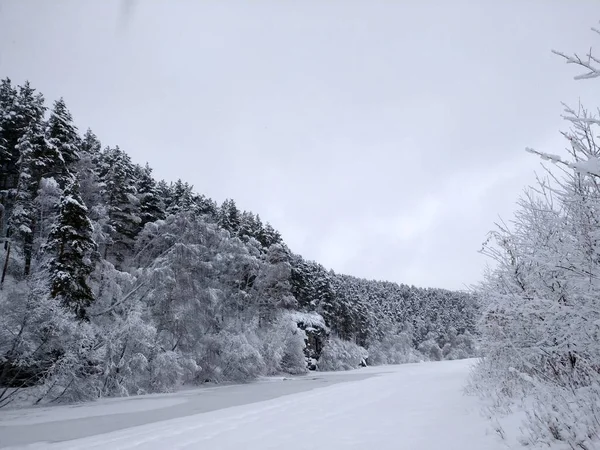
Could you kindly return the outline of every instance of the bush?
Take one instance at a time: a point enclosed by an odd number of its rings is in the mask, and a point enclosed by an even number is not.
[[[458,335],[451,328],[450,338],[448,342],[447,341],[442,349],[443,359],[448,360],[464,359],[476,356],[477,352],[473,335],[467,330],[462,334]]]
[[[397,334],[386,334],[381,340],[376,342],[369,346],[368,351],[368,365],[400,364],[418,362],[422,357],[412,347],[412,339],[409,333],[405,332],[401,332]]]
[[[215,335],[208,336],[205,340],[204,353],[200,359],[201,370],[199,376],[201,381],[214,381],[219,382],[226,381],[245,382],[265,373],[266,368],[264,359],[258,350],[259,342],[253,331],[238,334],[228,331],[223,331]]]
[[[306,334],[303,330],[299,329],[295,321],[288,315],[283,315],[274,324],[272,328],[268,329],[261,337],[261,353],[266,364],[267,374],[271,375],[283,372],[294,374],[307,373],[307,363],[304,351],[306,344]]]
[[[442,349],[439,346],[435,339],[430,338],[418,345],[418,350],[427,358],[433,361],[439,361],[443,359]]]
[[[369,355],[366,349],[352,342],[342,340],[336,337],[330,337],[326,343],[317,364],[318,370],[325,371],[351,370],[359,367],[364,364]]]

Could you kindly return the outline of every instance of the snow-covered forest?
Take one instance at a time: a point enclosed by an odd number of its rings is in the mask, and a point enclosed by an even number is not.
[[[2,236],[0,294],[0,407],[17,400],[35,403],[81,401],[102,397],[168,391],[184,384],[249,380],[261,375],[356,368],[360,365],[463,358],[475,355],[474,336],[478,310],[473,294],[368,280],[337,274],[292,252],[275,229],[253,212],[240,210],[231,198],[219,205],[184,181],[168,182],[154,180],[151,167],[133,161],[120,147],[105,147],[92,131],[79,132],[63,98],[50,104],[28,83],[15,85],[5,78],[0,86],[0,231]]]
[[[596,104],[591,110],[582,105],[571,107],[565,105],[564,117],[569,130],[563,133],[567,149],[564,156],[546,153],[546,149],[527,149],[531,153],[541,156],[546,164],[535,185],[526,190],[519,202],[514,219],[508,223],[499,223],[484,246],[484,252],[496,262],[495,268],[488,273],[478,291],[482,306],[482,351],[486,356],[472,377],[470,389],[483,395],[499,434],[504,437],[507,432],[503,425],[505,418],[518,411],[526,418],[520,439],[523,445],[590,450],[597,447],[600,437],[600,148],[598,141],[600,118]],[[569,64],[579,67],[582,71],[575,78],[579,80],[600,79],[600,61],[591,51],[583,56],[554,52]]]

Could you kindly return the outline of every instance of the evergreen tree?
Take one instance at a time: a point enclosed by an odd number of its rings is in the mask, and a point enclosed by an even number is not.
[[[208,220],[213,221],[217,221],[218,211],[218,207],[216,203],[211,199],[201,194],[197,194],[193,193],[193,209],[196,213],[207,217]]]
[[[35,93],[35,90],[31,88],[28,82],[16,89],[12,87],[9,78],[0,81],[0,200],[3,206],[4,220],[10,217],[11,211],[15,198],[17,185],[19,182],[20,152],[17,145],[33,123],[38,124],[42,121],[45,109],[43,95]]]
[[[50,292],[52,297],[60,299],[62,304],[72,310],[79,319],[87,319],[86,309],[90,306],[94,299],[88,280],[94,268],[97,246],[92,237],[92,225],[87,215],[87,210],[78,192],[78,184],[75,179],[71,179],[66,186],[60,201],[60,208],[57,222],[50,234],[44,251],[50,256],[48,267],[51,287]]]
[[[92,156],[95,163],[98,163],[101,151],[102,150],[100,141],[94,132],[89,128],[88,128],[85,133],[81,143],[81,151],[82,151]]]
[[[18,159],[18,152],[13,148],[9,148],[9,138],[12,129],[14,131],[15,103],[17,92],[12,86],[10,79],[0,80],[0,237],[5,236],[6,224],[8,217],[8,204],[10,196],[14,197],[14,189],[16,186],[18,178],[18,172],[16,168]]]
[[[101,189],[99,175],[98,171],[100,162],[101,152],[101,143],[92,131],[88,129],[84,136],[80,146],[79,157],[79,161],[77,162],[75,171],[79,181],[80,189],[80,193],[84,203],[90,212],[90,219],[93,215],[92,212],[101,202]]]
[[[282,243],[282,239],[280,234],[267,222],[264,226],[259,222],[260,226],[257,232],[258,235],[257,240],[264,246],[262,247],[268,248],[272,245]]]
[[[144,167],[136,166],[137,195],[139,202],[140,229],[148,223],[165,218],[164,207],[161,201],[155,180],[152,176],[152,170],[147,163]]]
[[[182,212],[191,212],[193,205],[193,186],[179,179],[174,183],[170,184],[168,193],[167,214],[176,214]]]
[[[165,180],[161,180],[156,183],[157,192],[165,209],[165,214],[167,215],[171,214],[170,207],[173,202],[171,188],[169,184]]]
[[[40,122],[33,122],[18,143],[17,148],[20,154],[19,164],[19,178],[15,203],[9,222],[9,232],[14,240],[21,243],[24,256],[24,275],[28,276],[30,272],[33,253],[33,245],[37,213],[34,201],[40,186],[41,179],[52,171],[58,157],[52,150],[48,143]]]
[[[137,192],[135,185],[135,170],[128,155],[117,148],[108,148],[102,153],[99,172],[100,178],[103,183],[102,193],[107,209],[109,221],[109,228],[108,233],[110,240],[104,243],[104,252],[105,258],[110,256],[112,260],[117,266],[121,266],[127,256],[133,248],[135,238],[140,229],[141,218],[139,216],[139,202],[136,196]]]
[[[277,311],[283,309],[292,309],[297,307],[297,301],[291,293],[291,287],[290,283],[291,275],[290,252],[284,245],[276,244],[269,248],[264,258],[266,263],[258,277],[255,283],[259,299],[259,318],[261,327],[272,323]]]
[[[1,172],[3,174],[8,170],[9,160],[16,162],[17,159],[9,147],[9,139],[11,131],[14,130],[14,123],[16,115],[15,106],[17,91],[12,87],[11,80],[7,78],[0,81],[0,161],[2,161]],[[3,177],[0,183],[0,189],[5,189],[6,181]]]
[[[324,267],[317,263],[312,261],[305,261],[299,255],[294,255],[291,262],[292,266],[291,277],[291,292],[297,300],[301,308],[319,311],[321,314],[330,305],[334,298],[334,294],[330,276]]]
[[[218,221],[219,225],[223,228],[228,231],[233,235],[237,234],[240,228],[241,219],[241,215],[236,205],[234,200],[230,199],[226,199],[221,206],[219,210]]]
[[[256,218],[254,214],[245,210],[240,217],[240,225],[238,233],[239,237],[246,241],[251,238],[256,238],[257,235],[256,230],[257,226],[256,222]]]
[[[73,124],[73,119],[62,98],[55,102],[48,121],[48,140],[50,145],[54,147],[54,152],[62,157],[62,162],[57,165],[55,178],[61,185],[70,182],[70,175],[69,170],[75,169],[75,164],[79,159],[79,151],[81,144],[81,140],[78,134],[77,129]]]

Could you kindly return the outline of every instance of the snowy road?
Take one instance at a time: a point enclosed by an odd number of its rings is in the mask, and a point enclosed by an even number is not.
[[[364,369],[364,374],[374,376],[357,380],[354,374],[331,374],[318,378],[324,387],[316,389],[308,383],[303,387],[310,390],[241,406],[222,405],[223,409],[156,422],[74,440],[55,442],[64,437],[56,436],[26,447],[38,449],[192,449],[238,450],[295,449],[329,449],[486,450],[507,449],[489,430],[488,422],[478,414],[477,399],[463,396],[462,391],[472,361],[453,361]],[[0,413],[0,444],[12,445],[18,442],[3,443],[3,437],[15,435],[14,430],[36,434],[36,427],[49,426],[47,420],[18,416],[5,418]],[[257,395],[275,385],[299,386],[310,379],[291,381],[274,381],[244,386],[265,386],[257,389]],[[91,416],[86,419],[116,417],[120,415],[94,416],[93,408],[103,408],[95,404],[83,413]],[[66,424],[75,425],[79,419],[55,421],[55,429],[60,429]],[[148,407],[177,411],[182,405],[159,406],[149,403]],[[155,396],[147,401],[173,401],[177,396]],[[143,416],[149,412],[133,412],[127,415]],[[244,397],[243,386],[234,397]],[[97,433],[104,432],[100,424]],[[226,392],[220,400],[227,398]]]

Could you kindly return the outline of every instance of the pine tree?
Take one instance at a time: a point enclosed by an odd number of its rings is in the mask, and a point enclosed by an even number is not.
[[[2,161],[2,165],[0,168],[2,176],[8,168],[9,162],[12,159],[14,163],[18,159],[9,148],[9,139],[11,131],[14,129],[14,123],[16,115],[15,106],[17,91],[12,87],[11,80],[7,78],[0,81],[0,161]],[[6,181],[3,177],[0,185],[0,189],[5,189]]]
[[[94,162],[98,162],[102,148],[101,147],[101,142],[93,131],[89,128],[85,132],[83,139],[81,143],[81,151],[87,153],[93,157]]]
[[[19,178],[19,165],[20,153],[17,147],[18,143],[33,123],[39,123],[43,118],[45,109],[43,95],[35,93],[35,90],[31,88],[28,82],[16,89],[12,87],[9,78],[0,81],[0,200],[4,208],[4,220],[10,217]]]
[[[108,233],[111,241],[104,243],[104,257],[110,256],[116,265],[120,266],[133,248],[135,238],[140,229],[141,218],[139,216],[139,202],[136,196],[137,192],[135,185],[135,170],[128,155],[117,147],[113,149],[108,148],[102,153],[99,173],[103,186],[102,194],[108,211],[110,229]]]
[[[50,257],[48,265],[51,286],[50,291],[52,297],[60,299],[62,304],[74,312],[79,319],[87,319],[86,310],[95,299],[87,281],[94,268],[97,246],[92,237],[92,225],[87,215],[87,210],[78,192],[78,182],[72,178],[67,184],[61,197],[59,215],[57,221],[50,234],[44,250]]]
[[[219,225],[223,228],[231,233],[231,234],[236,235],[240,228],[241,220],[241,216],[240,212],[237,207],[234,200],[230,199],[226,199],[221,206],[219,210],[218,221]]]
[[[88,128],[80,145],[79,160],[76,164],[75,172],[78,178],[80,187],[80,193],[83,200],[90,213],[90,218],[93,218],[91,214],[95,207],[99,205],[101,201],[101,189],[98,171],[100,162],[101,152],[101,143],[92,131]]]
[[[73,124],[73,119],[62,98],[55,102],[48,121],[48,138],[50,145],[54,147],[54,153],[60,154],[64,163],[57,166],[55,178],[61,185],[70,181],[70,175],[69,170],[73,170],[76,162],[79,160],[79,149],[81,145],[81,140],[78,134],[77,129]]]
[[[14,109],[17,92],[12,86],[10,79],[7,78],[0,81],[0,237],[4,237],[6,230],[6,224],[8,217],[9,202],[14,195],[14,189],[16,185],[18,177],[18,172],[16,168],[18,159],[18,153],[14,149],[9,147],[9,139],[11,131],[14,129],[14,117],[16,113]]]
[[[292,309],[298,306],[297,301],[291,293],[291,286],[290,282],[292,271],[290,262],[291,258],[289,250],[283,245],[277,244],[270,247],[265,256],[265,264],[256,280],[255,286],[259,299],[259,304],[260,324],[263,326],[272,323],[278,309]]]
[[[211,221],[216,221],[218,214],[218,207],[216,203],[211,199],[201,194],[194,193],[192,201],[193,201],[193,211],[201,215],[206,216],[207,219]]]
[[[143,228],[147,223],[154,222],[165,217],[164,208],[157,187],[156,183],[152,175],[152,170],[147,163],[144,167],[136,166],[137,194],[139,202],[140,228]]]
[[[171,214],[170,207],[173,202],[171,188],[169,184],[165,180],[161,180],[156,183],[157,192],[163,205],[165,209],[165,213],[167,216]]]
[[[176,214],[182,212],[190,212],[193,208],[193,187],[179,178],[175,183],[171,183],[169,187],[167,210],[167,214]]]
[[[33,253],[33,245],[37,213],[34,201],[38,191],[42,177],[55,166],[55,159],[50,149],[44,132],[39,122],[33,122],[27,131],[17,144],[17,148],[20,154],[19,165],[19,178],[14,206],[9,221],[9,231],[16,242],[21,243],[24,256],[24,275],[28,276],[30,272]]]
[[[255,237],[262,245],[267,250],[271,245],[276,244],[282,243],[282,239],[280,234],[267,222],[264,226],[262,223],[259,216],[257,214],[256,219],[256,226]]]
[[[257,233],[256,232],[257,225],[256,222],[256,218],[254,214],[245,210],[241,215],[240,220],[240,225],[238,233],[239,237],[246,241],[252,238],[256,238]]]

